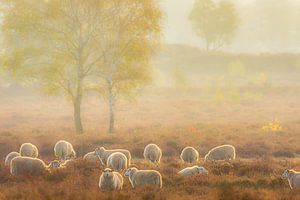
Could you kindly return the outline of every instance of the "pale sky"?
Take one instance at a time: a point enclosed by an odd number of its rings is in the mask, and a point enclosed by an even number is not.
[[[189,20],[188,17],[193,5],[194,1],[195,0],[162,0],[162,7],[165,12],[165,16],[163,25],[164,29],[164,40],[168,43],[180,43],[192,45],[196,45],[196,43],[201,43],[201,42],[197,36],[195,35],[193,31]]]

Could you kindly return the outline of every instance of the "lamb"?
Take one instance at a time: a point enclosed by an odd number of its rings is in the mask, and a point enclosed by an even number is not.
[[[130,166],[131,162],[131,153],[127,150],[123,149],[119,149],[107,150],[103,147],[99,147],[101,148],[96,148],[95,150],[95,154],[99,156],[101,158],[101,162],[105,163],[106,165],[108,157],[113,153],[118,152],[123,153],[127,158],[127,165]]]
[[[289,171],[287,168],[287,171],[286,169],[282,175],[282,178],[285,179],[287,179],[289,183],[290,188],[293,189],[300,189],[300,172],[295,172],[297,171],[290,169]]]
[[[99,184],[99,188],[105,190],[121,190],[123,187],[123,179],[122,175],[117,172],[115,172],[111,169],[110,168],[106,168],[103,172],[100,177]]]
[[[189,163],[194,163],[198,161],[199,159],[199,154],[197,150],[195,148],[191,147],[185,147],[182,151],[181,156],[180,154],[180,159],[181,157],[182,161]]]
[[[38,150],[36,146],[30,143],[25,143],[21,145],[20,150],[20,155],[22,156],[36,158],[38,157]]]
[[[129,168],[125,173],[124,175],[125,177],[129,177],[129,180],[133,188],[150,185],[159,186],[157,187],[162,188],[162,177],[160,173],[158,171],[154,170],[138,170],[137,168],[133,167],[134,168]]]
[[[231,145],[221,145],[223,146],[219,146],[212,149],[207,153],[205,157],[205,161],[222,160],[235,160],[236,155],[235,151],[235,147]]]
[[[178,172],[179,175],[184,176],[192,176],[197,174],[208,173],[208,170],[203,167],[201,167],[196,165],[194,166],[185,168]]]
[[[63,140],[60,140],[55,144],[54,151],[55,156],[60,160],[66,161],[67,160],[74,159],[76,157],[76,153],[71,143],[68,142]]]
[[[162,156],[162,152],[160,148],[155,144],[148,144],[145,148],[143,154],[143,155],[145,159],[150,161],[154,163],[158,163],[159,165]]]
[[[107,165],[110,169],[111,168],[116,171],[123,171],[127,169],[127,158],[124,154],[119,152],[114,152],[116,153],[112,153],[108,158],[107,161]]]
[[[51,172],[49,171],[54,168],[58,168],[60,166],[57,166],[52,162],[47,166],[41,159],[29,157],[17,156],[11,160],[10,167],[10,171],[12,175],[33,175],[42,174],[47,172]]]
[[[20,153],[16,152],[12,152],[8,154],[5,159],[5,166],[10,166],[10,163],[12,159],[18,156],[21,156]]]

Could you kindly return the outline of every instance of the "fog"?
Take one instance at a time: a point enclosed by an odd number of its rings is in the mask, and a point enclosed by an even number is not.
[[[68,199],[77,200],[101,199],[138,200],[142,199],[161,200],[165,199],[180,200],[208,199],[213,200],[300,200],[300,191],[291,191],[291,186],[300,188],[300,11],[300,0],[196,0],[165,0],[0,0],[0,195],[0,200],[41,199]]]
[[[237,9],[240,20],[240,25],[237,31],[236,35],[231,44],[223,48],[223,50],[235,52],[262,53],[261,52],[300,52],[300,31],[299,33],[300,25],[299,19],[300,17],[300,0],[287,0],[283,1],[277,0],[235,0],[234,3]],[[195,33],[192,28],[189,18],[189,14],[194,4],[194,0],[162,0],[161,4],[165,13],[165,20],[163,24],[164,30],[164,41],[167,43],[183,44],[203,48],[204,46],[203,42]]]

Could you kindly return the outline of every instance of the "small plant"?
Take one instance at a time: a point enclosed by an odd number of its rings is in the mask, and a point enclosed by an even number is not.
[[[264,131],[277,132],[281,131],[282,130],[282,126],[279,120],[277,119],[273,120],[273,121],[266,124],[262,126],[262,128]]]

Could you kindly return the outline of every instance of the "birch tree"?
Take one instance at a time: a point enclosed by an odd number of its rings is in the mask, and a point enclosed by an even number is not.
[[[72,102],[74,110],[74,121],[76,133],[80,134],[83,133],[83,129],[81,117],[81,109],[82,99],[86,89],[86,84],[94,73],[96,68],[103,59],[103,54],[99,37],[103,32],[103,25],[110,15],[106,8],[109,1],[91,0],[86,1],[78,0],[2,0],[2,5],[3,21],[1,29],[5,42],[3,58],[5,68],[13,74],[17,79],[31,83],[39,86],[41,90],[53,95],[63,94],[66,98]]]
[[[151,79],[151,57],[158,46],[160,40],[161,23],[160,25],[162,14],[158,2],[155,0],[146,0],[142,1],[138,0],[112,0],[109,9],[112,16],[105,26],[106,31],[103,37],[102,47],[104,58],[102,63],[98,67],[100,74],[97,86],[98,92],[107,100],[109,107],[109,133],[114,133],[115,115],[115,105],[119,97],[126,96],[134,97],[137,90],[138,89],[148,83]]]

